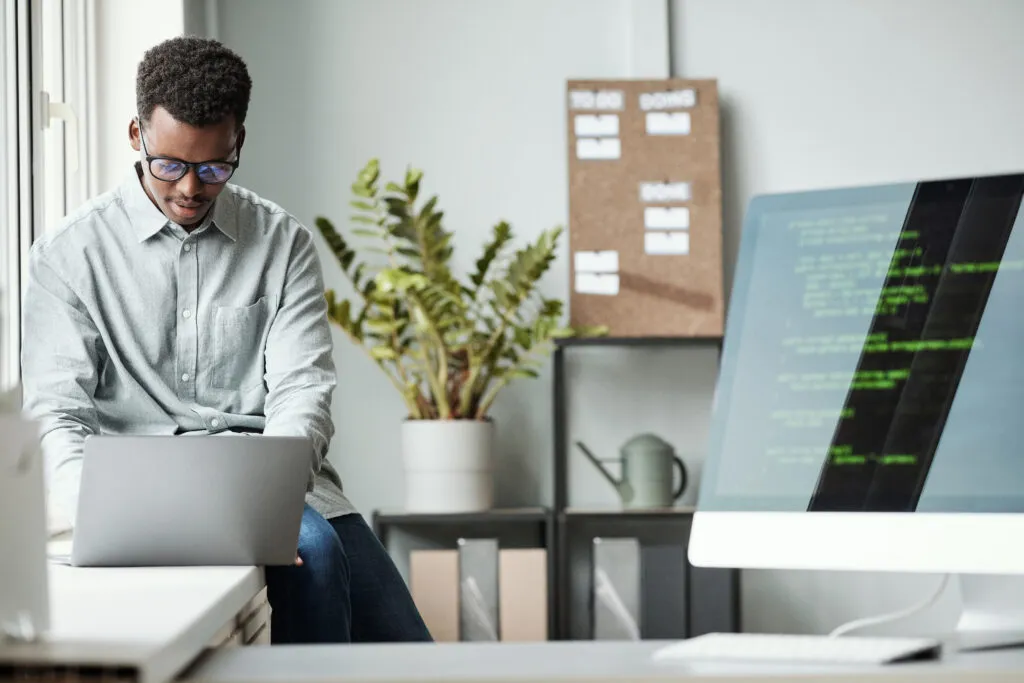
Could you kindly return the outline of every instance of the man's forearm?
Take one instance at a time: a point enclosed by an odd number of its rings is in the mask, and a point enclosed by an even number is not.
[[[277,388],[268,397],[266,405],[266,423],[263,434],[270,436],[304,436],[310,440],[312,448],[311,474],[315,474],[319,471],[326,456],[329,445],[334,433],[334,428],[330,413],[331,397],[334,387],[333,381],[293,382],[291,386]]]
[[[311,478],[320,471],[334,432],[330,411],[336,380],[332,339],[327,314],[322,277],[310,233],[304,229],[296,233],[283,300],[269,334],[266,350],[266,376],[268,391],[264,412],[266,419],[264,435],[299,435],[308,437],[312,444]]]

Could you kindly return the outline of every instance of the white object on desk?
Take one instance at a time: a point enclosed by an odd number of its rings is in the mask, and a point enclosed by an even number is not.
[[[262,571],[254,567],[222,567],[87,569],[54,564],[49,567],[52,613],[51,629],[40,642],[0,644],[0,663],[13,668],[15,680],[22,673],[35,672],[43,681],[55,670],[130,670],[138,683],[167,683],[187,668],[207,648],[216,646],[248,626],[239,619],[252,610],[253,599],[260,599],[264,587]]]
[[[840,636],[836,637],[808,635],[742,633],[711,633],[678,642],[656,651],[653,656],[656,661],[677,660],[681,661],[710,660],[721,662],[769,662],[798,664],[802,663],[855,665],[860,664],[879,665],[921,658],[935,658],[941,655],[941,643],[937,640],[920,638]]]
[[[0,413],[0,639],[33,640],[49,628],[50,619],[47,578],[45,488],[37,425],[21,418],[19,413]]]

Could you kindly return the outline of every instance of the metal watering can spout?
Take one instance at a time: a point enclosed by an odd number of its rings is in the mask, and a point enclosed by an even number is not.
[[[621,499],[627,503],[632,499],[634,494],[633,489],[629,482],[623,479],[616,479],[601,462],[581,441],[577,441],[576,445],[581,451],[595,466],[598,470],[611,484],[616,490]],[[616,462],[620,461],[620,458],[615,458]]]

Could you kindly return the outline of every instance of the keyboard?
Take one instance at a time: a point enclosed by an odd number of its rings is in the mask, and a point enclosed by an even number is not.
[[[653,656],[655,661],[769,662],[821,664],[875,665],[922,659],[935,659],[941,656],[941,642],[926,638],[839,636],[740,633],[712,633],[684,640],[658,649]]]

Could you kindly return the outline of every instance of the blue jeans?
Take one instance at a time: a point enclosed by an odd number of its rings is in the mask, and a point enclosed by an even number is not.
[[[406,584],[380,541],[359,514],[348,514],[328,520],[307,505],[303,514],[297,551],[303,562],[302,566],[275,566],[266,568],[268,598],[271,608],[271,644],[424,641],[433,640],[416,607]]]

